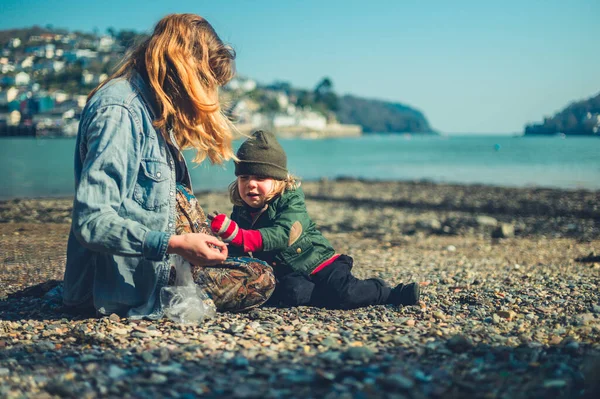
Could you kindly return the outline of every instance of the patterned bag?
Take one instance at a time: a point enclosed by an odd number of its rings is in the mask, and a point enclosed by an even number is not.
[[[228,311],[237,312],[247,310],[261,305],[269,299],[275,287],[275,278],[271,266],[257,259],[246,257],[239,257],[235,258],[229,258],[221,265],[206,267],[192,265],[191,269],[194,282],[202,287],[213,300],[218,311]],[[178,184],[176,200],[177,213],[176,234],[197,233],[213,234],[206,220],[206,216],[192,192],[185,185]],[[175,269],[171,268],[169,284],[173,285],[176,277]]]

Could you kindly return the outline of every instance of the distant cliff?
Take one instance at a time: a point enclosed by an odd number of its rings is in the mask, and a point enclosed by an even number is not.
[[[538,124],[532,124],[525,127],[525,135],[552,135],[557,134],[574,135],[584,135],[589,136],[596,135],[600,135],[600,92],[599,94],[586,100],[575,102],[569,105],[563,110],[554,115],[553,117],[545,118],[543,122]]]
[[[365,133],[374,132],[391,132],[430,133],[435,133],[430,126],[423,114],[419,111],[402,104],[362,98],[346,95],[338,98],[338,107],[336,115],[340,123],[355,124],[361,125]]]

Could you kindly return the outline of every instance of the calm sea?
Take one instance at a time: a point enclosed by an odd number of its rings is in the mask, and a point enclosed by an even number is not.
[[[370,135],[357,138],[315,140],[295,139],[281,140],[287,153],[290,171],[306,180],[314,180],[322,177],[333,178],[341,176],[386,180],[428,180],[436,182],[467,183],[481,183],[489,185],[600,189],[600,138],[588,138],[474,136],[424,137],[400,135]],[[57,196],[71,196],[74,191],[73,169],[74,139],[46,139],[2,138],[0,145],[0,199]],[[234,178],[232,163],[220,168],[205,163],[190,169],[195,191],[225,189]],[[194,154],[188,151],[186,158],[190,161]]]

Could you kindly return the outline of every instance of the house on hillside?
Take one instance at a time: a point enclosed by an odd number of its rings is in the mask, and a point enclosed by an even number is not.
[[[114,37],[110,36],[103,36],[98,39],[97,46],[97,50],[100,52],[108,52],[112,50],[115,43]]]
[[[9,47],[14,49],[18,48],[21,44],[22,42],[20,38],[11,38],[8,45],[9,45]]]
[[[35,56],[31,55],[26,57],[21,61],[20,62],[20,67],[23,69],[28,69],[33,67]]]
[[[85,71],[82,72],[81,82],[83,85],[92,86],[96,86],[102,82],[107,79],[108,75],[104,73],[100,74],[94,74],[88,71],[83,70]]]
[[[65,51],[63,55],[66,61],[70,63],[78,61],[82,62],[83,65],[88,65],[89,61],[97,58],[98,54],[97,52],[89,49],[79,49],[75,50]]]
[[[31,80],[31,78],[29,74],[25,72],[19,72],[15,75],[14,80],[14,84],[18,86],[24,86],[29,84]]]
[[[19,92],[19,89],[15,87],[10,87],[5,90],[0,91],[0,105],[5,106],[9,103],[16,99],[17,96]]]
[[[33,68],[34,71],[43,71],[54,72],[56,73],[61,71],[64,70],[66,63],[65,61],[53,60],[46,60],[35,64]]]
[[[238,77],[236,77],[229,82],[226,87],[230,90],[237,91],[245,92],[249,92],[255,90],[257,86],[256,80],[249,79]]]
[[[9,72],[13,72],[15,69],[15,65],[14,65],[10,63],[0,63],[0,73],[5,74]]]
[[[52,97],[54,98],[55,102],[55,103],[59,104],[69,99],[70,97],[71,96],[67,93],[63,91],[59,90],[52,92]]]

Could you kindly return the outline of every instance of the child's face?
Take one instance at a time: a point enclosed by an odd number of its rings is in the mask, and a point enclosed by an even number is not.
[[[267,196],[270,194],[274,186],[274,179],[251,175],[242,175],[237,177],[238,190],[243,201],[248,205],[254,208],[261,208],[265,205]]]

